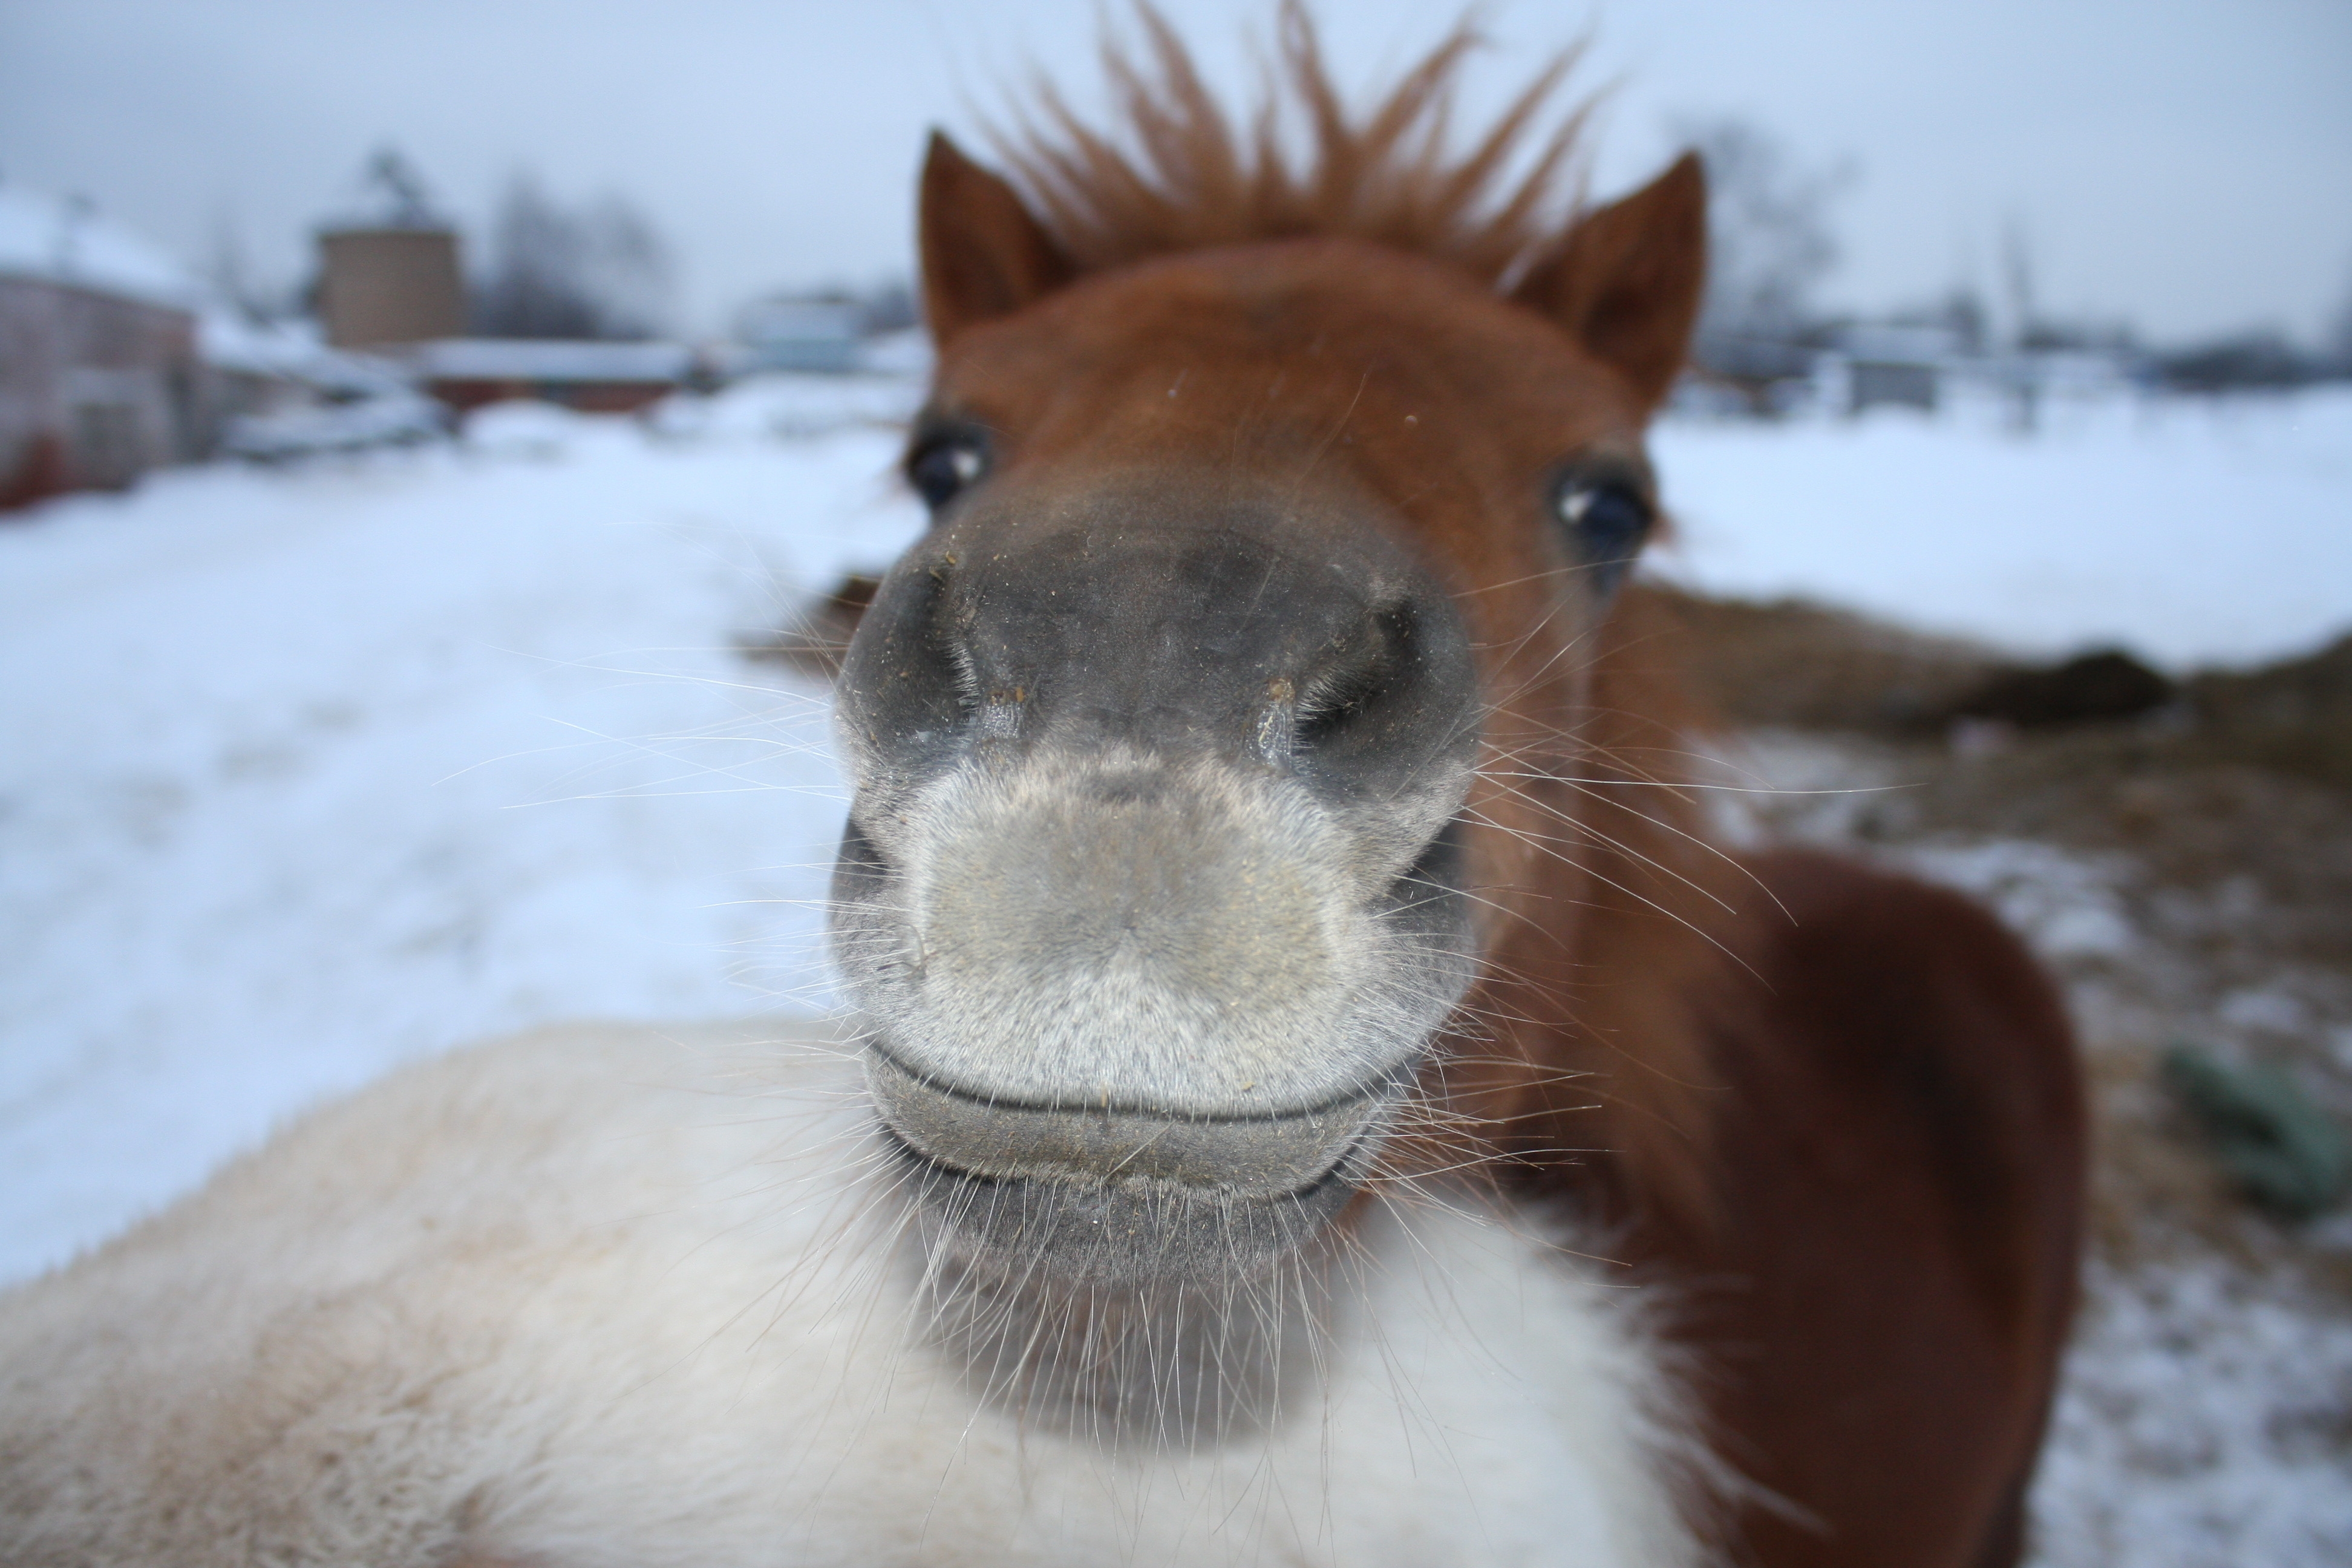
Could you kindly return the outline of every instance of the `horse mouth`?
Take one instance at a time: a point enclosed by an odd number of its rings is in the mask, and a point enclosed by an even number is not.
[[[1115,1102],[1088,1107],[1025,1103],[939,1082],[907,1067],[883,1040],[868,1044],[866,1069],[886,1145],[909,1176],[934,1238],[964,1264],[1009,1279],[1102,1287],[1229,1287],[1266,1271],[1318,1237],[1339,1216],[1370,1174],[1405,1087],[1396,1075],[1304,1108],[1215,1115],[1168,1115]]]

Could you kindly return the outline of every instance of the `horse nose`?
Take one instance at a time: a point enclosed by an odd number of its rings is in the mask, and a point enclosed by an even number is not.
[[[904,561],[883,588],[852,647],[842,689],[845,717],[872,760],[919,771],[961,757],[1013,754],[1049,744],[1091,748],[1112,742],[1160,755],[1202,753],[1291,774],[1337,802],[1411,788],[1417,776],[1461,766],[1475,740],[1475,682],[1465,630],[1444,591],[1370,530],[1341,534],[1283,528],[1282,520],[1244,516],[1150,528],[1100,522],[1051,529],[1002,518],[995,532],[967,526]]]

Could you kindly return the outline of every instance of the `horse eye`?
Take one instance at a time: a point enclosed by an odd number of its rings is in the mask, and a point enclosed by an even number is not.
[[[988,462],[984,439],[975,433],[959,432],[938,437],[919,447],[907,461],[906,470],[910,482],[930,510],[936,510],[985,473]]]
[[[1643,493],[1622,483],[1571,478],[1560,486],[1554,503],[1559,518],[1568,528],[1597,589],[1603,595],[1612,591],[1633,563],[1647,536],[1653,521],[1652,507]]]

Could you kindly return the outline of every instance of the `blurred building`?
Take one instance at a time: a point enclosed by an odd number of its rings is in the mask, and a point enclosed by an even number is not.
[[[692,350],[673,342],[474,338],[444,340],[416,345],[402,357],[425,392],[458,413],[508,399],[531,398],[589,413],[627,413],[646,405],[693,380],[697,367]]]
[[[867,331],[866,309],[860,300],[845,297],[775,297],[759,300],[740,312],[735,337],[740,347],[732,369],[746,373],[767,371],[845,374],[863,368],[862,352]]]
[[[125,487],[151,468],[201,455],[209,446],[213,414],[198,341],[198,289],[175,262],[135,235],[100,217],[88,202],[0,186],[0,509],[76,489]]]
[[[375,153],[362,174],[358,195],[344,216],[321,229],[316,307],[330,345],[338,348],[379,348],[457,337],[467,330],[466,297],[455,227],[435,210],[416,173],[397,152],[386,148]]]
[[[320,234],[319,312],[330,344],[337,348],[374,349],[456,337],[466,330],[466,308],[456,233],[448,228],[333,228]]]
[[[1933,414],[1945,398],[1948,380],[1962,371],[1969,348],[1956,331],[1938,324],[1866,322],[1842,323],[1826,333],[1827,353],[1817,374],[1822,382],[1836,384],[1830,402],[1843,412],[1856,416],[1875,407],[1903,407]]]
[[[1822,322],[1775,338],[1700,333],[1694,346],[1690,371],[1675,390],[1676,410],[1703,416],[1779,416],[1804,411],[1855,416],[1891,407],[1935,416],[1958,408],[1997,408],[2013,429],[2032,431],[2046,404],[2090,405],[2128,395],[2148,379],[2144,359],[2123,339],[2076,342],[2052,332],[2000,346],[1948,307],[1885,318]]]

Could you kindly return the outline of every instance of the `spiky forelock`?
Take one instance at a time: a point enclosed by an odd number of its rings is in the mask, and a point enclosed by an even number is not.
[[[1046,230],[1077,271],[1104,270],[1157,256],[1240,243],[1308,237],[1349,237],[1447,261],[1492,284],[1505,284],[1558,237],[1575,201],[1571,171],[1590,102],[1566,113],[1516,178],[1506,178],[1581,51],[1572,47],[1555,56],[1474,146],[1458,154],[1450,150],[1452,101],[1465,59],[1480,40],[1466,20],[1459,24],[1360,117],[1350,115],[1326,71],[1318,35],[1302,0],[1285,0],[1279,15],[1277,59],[1245,134],[1203,84],[1191,55],[1160,13],[1141,0],[1136,7],[1148,50],[1142,60],[1111,39],[1102,48],[1118,128],[1108,133],[1087,126],[1049,83],[1036,87],[1034,111],[992,138]],[[1310,148],[1302,168],[1284,151],[1282,123],[1293,113],[1305,121]]]

